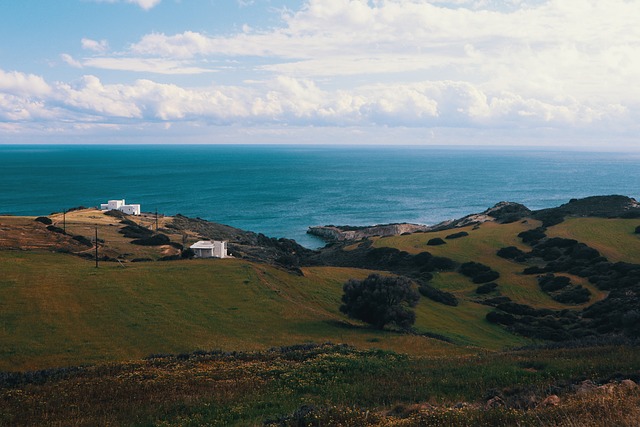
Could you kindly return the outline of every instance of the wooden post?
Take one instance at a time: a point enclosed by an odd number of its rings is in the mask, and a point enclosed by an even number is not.
[[[63,209],[63,230],[66,235],[66,209]]]
[[[98,268],[98,228],[96,225],[95,230],[95,268]]]
[[[156,207],[155,214],[155,227],[157,233],[158,230],[158,212]]]

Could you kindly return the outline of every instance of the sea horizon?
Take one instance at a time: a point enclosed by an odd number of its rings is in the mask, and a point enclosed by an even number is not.
[[[291,238],[308,247],[321,247],[325,242],[306,234],[307,227],[322,225],[368,225],[406,222],[430,225],[482,211],[501,201],[521,203],[533,210],[557,206],[571,199],[597,195],[619,194],[636,198],[640,187],[640,152],[579,149],[574,147],[424,146],[245,144],[130,145],[110,144],[0,144],[0,214],[43,215],[79,206],[95,207],[111,199],[124,199],[129,203],[140,203],[144,212],[197,217],[274,237]]]

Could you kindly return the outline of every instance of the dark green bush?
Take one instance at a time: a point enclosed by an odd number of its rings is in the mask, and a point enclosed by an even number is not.
[[[578,285],[567,290],[559,294],[554,296],[553,299],[559,302],[567,304],[581,304],[589,301],[591,294],[588,289]]]
[[[168,236],[159,233],[150,237],[138,239],[131,241],[132,245],[133,244],[144,246],[158,246],[170,244],[170,240]]]
[[[489,282],[493,281],[499,278],[500,274],[496,271],[492,271],[480,273],[472,279],[473,283],[477,284]]]
[[[456,239],[470,235],[468,234],[470,233],[463,231],[455,233],[446,236],[445,239]]]
[[[482,285],[477,288],[476,291],[477,294],[487,294],[493,291],[497,288],[498,285],[494,282],[490,282]]]
[[[139,225],[131,221],[128,221],[133,224],[129,224],[119,230],[119,233],[123,234],[125,237],[135,239],[143,239],[149,237],[153,235],[153,231]]]
[[[53,222],[50,218],[41,216],[35,219],[35,221],[39,222],[46,225],[50,225],[54,223]]]
[[[446,244],[446,243],[443,239],[439,238],[431,238],[427,243],[428,246],[437,246]]]
[[[351,279],[343,285],[342,304],[339,310],[352,318],[358,319],[370,324],[379,329],[383,329],[385,325],[392,323],[402,328],[408,328],[415,323],[415,313],[411,308],[416,306],[420,296],[413,288],[411,281],[403,277],[381,276],[377,274],[372,274],[363,280]]]
[[[66,232],[62,228],[51,225],[50,225],[46,227],[49,231],[61,234],[66,234]]]
[[[93,246],[93,244],[90,240],[85,237],[80,235],[76,235],[71,238],[86,246],[91,247]]]
[[[546,274],[548,275],[538,277],[538,283],[541,289],[546,292],[554,292],[559,290],[565,288],[571,284],[571,280],[567,277],[563,276],[556,276],[552,274]]]
[[[418,289],[421,294],[426,297],[434,301],[450,306],[457,306],[458,302],[457,298],[452,294],[434,287],[428,284],[421,284]]]
[[[505,247],[498,250],[497,255],[503,258],[508,259],[520,261],[525,259],[525,255],[526,255],[523,251],[518,248],[514,246],[508,246],[510,247]]]
[[[518,237],[520,237],[524,243],[532,244],[537,242],[547,237],[542,228],[537,228],[530,230],[524,231],[518,234]]]

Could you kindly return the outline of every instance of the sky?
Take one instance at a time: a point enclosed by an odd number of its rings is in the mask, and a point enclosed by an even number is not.
[[[640,0],[96,0],[13,0],[0,2],[0,143],[283,143],[560,146],[640,149]]]

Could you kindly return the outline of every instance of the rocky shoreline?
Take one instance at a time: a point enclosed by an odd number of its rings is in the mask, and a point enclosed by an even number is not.
[[[412,224],[408,223],[382,224],[370,226],[340,226],[330,225],[309,227],[306,233],[319,237],[327,242],[357,241],[373,237],[385,237],[410,233],[438,231],[463,227],[491,221],[501,223],[507,223],[517,221],[529,217],[540,220],[547,226],[562,221],[565,216],[580,216],[636,218],[640,217],[640,204],[635,199],[618,195],[594,196],[579,199],[574,199],[558,207],[533,211],[519,203],[503,201],[480,213],[471,214],[458,219],[448,220],[434,225]]]
[[[489,221],[506,222],[514,221],[529,216],[533,212],[521,204],[511,202],[500,202],[481,213],[471,214],[459,219],[449,220],[433,225],[414,224],[408,223],[380,224],[371,226],[356,227],[352,226],[340,226],[330,225],[309,227],[307,233],[319,237],[328,242],[343,241],[356,241],[377,236],[384,237],[409,233],[437,231],[474,225]]]

